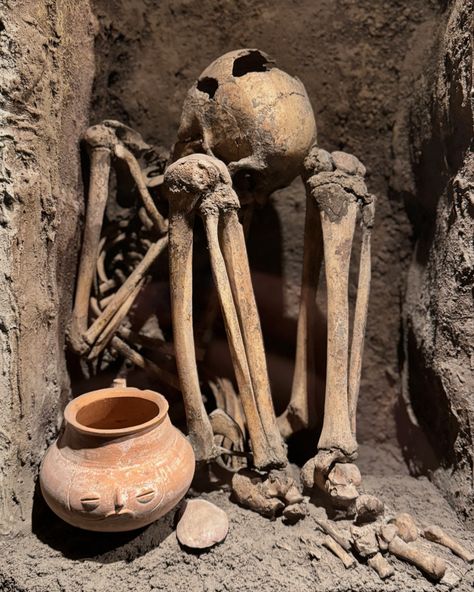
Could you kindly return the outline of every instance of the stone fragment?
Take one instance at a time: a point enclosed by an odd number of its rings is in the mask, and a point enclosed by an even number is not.
[[[441,584],[445,586],[450,590],[457,587],[461,580],[461,576],[452,569],[448,567],[444,575],[440,581],[440,585]]]
[[[176,533],[177,538],[180,544],[191,549],[206,549],[224,541],[227,535],[229,527],[229,523],[227,515],[222,509],[211,503],[205,500],[199,499],[192,499],[186,501],[185,507],[177,526]]]

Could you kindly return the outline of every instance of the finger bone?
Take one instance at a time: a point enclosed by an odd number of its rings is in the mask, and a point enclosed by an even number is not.
[[[315,518],[315,522],[319,528],[333,539],[341,547],[348,552],[352,548],[348,537],[346,536],[336,527],[329,521],[321,518]]]
[[[322,544],[341,560],[347,570],[348,569],[354,566],[356,562],[354,558],[340,545],[330,536],[326,536],[323,541]]]

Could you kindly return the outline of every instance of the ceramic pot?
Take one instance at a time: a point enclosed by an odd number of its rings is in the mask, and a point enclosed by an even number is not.
[[[164,397],[153,391],[125,387],[98,390],[83,395],[71,401],[64,411],[65,428],[59,438],[47,451],[40,470],[40,484],[42,493],[47,503],[56,514],[71,525],[92,531],[128,531],[147,525],[171,510],[181,499],[189,488],[194,472],[195,462],[192,447],[182,433],[172,425],[168,416],[168,404]]]

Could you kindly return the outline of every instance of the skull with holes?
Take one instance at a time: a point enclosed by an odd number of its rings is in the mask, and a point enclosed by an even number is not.
[[[263,52],[252,49],[245,49],[230,52],[217,59],[205,69],[186,97],[178,133],[178,139],[173,152],[173,160],[194,152],[203,152],[218,158],[226,164],[242,203],[250,201],[264,201],[274,190],[287,186],[299,173],[303,160],[316,139],[316,124],[312,108],[305,89],[301,81],[276,68],[272,60]]]

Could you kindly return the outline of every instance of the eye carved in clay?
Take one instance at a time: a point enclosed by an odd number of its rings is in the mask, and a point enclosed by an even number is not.
[[[156,492],[153,488],[149,488],[137,494],[136,498],[138,502],[142,504],[146,504],[150,502],[155,498]]]
[[[100,503],[100,496],[99,496],[95,494],[91,494],[86,496],[85,496],[80,499],[81,503],[82,506],[85,511],[92,511],[96,509],[99,505]]]

